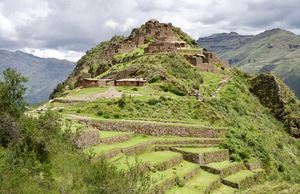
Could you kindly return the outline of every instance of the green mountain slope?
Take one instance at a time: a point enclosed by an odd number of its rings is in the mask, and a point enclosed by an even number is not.
[[[64,60],[60,60],[51,58],[45,59],[34,56],[30,54],[24,53],[19,51],[15,52],[11,52],[3,50],[0,50],[0,71],[2,72],[5,68],[9,67],[18,71],[24,76],[29,78],[29,80],[26,84],[27,90],[25,97],[31,104],[35,104],[40,103],[47,100],[49,96],[53,91],[57,84],[62,82],[71,73],[75,66],[75,63]]]
[[[232,67],[239,67],[245,72],[257,74],[261,73],[268,72],[278,75],[288,86],[294,90],[298,98],[300,97],[300,37],[288,31],[280,29],[272,29],[274,30],[269,30],[254,36],[242,36],[235,33],[231,33],[227,34],[225,33],[197,39],[200,46],[207,48],[210,51],[218,53],[221,58],[229,60]]]
[[[144,172],[161,178],[158,182],[162,193],[171,187],[174,182],[186,192],[210,192],[215,189],[228,190],[233,193],[240,188],[247,188],[260,181],[260,177],[266,173],[269,181],[289,180],[291,185],[296,185],[300,179],[299,142],[300,121],[299,102],[291,90],[276,76],[269,74],[256,76],[245,73],[235,68],[230,71],[220,60],[211,53],[196,47],[187,34],[169,24],[161,24],[151,20],[138,29],[134,29],[129,37],[115,36],[109,41],[100,44],[86,53],[77,64],[76,68],[64,82],[57,87],[51,96],[53,100],[48,107],[67,118],[65,122],[72,121],[71,131],[79,133],[82,128],[82,135],[78,141],[84,150],[96,159],[102,155],[119,168],[126,170],[125,161],[130,164],[136,156],[151,164]],[[224,164],[231,164],[230,160],[236,161],[243,168],[233,170],[227,178],[197,169],[200,172],[194,172],[187,176],[185,172],[190,171],[192,166],[187,161],[195,163],[201,167],[208,162],[216,162],[215,167]],[[232,32],[232,44],[225,48],[239,48],[234,39],[240,36]],[[98,132],[106,134],[102,140],[92,140]],[[118,85],[118,80],[131,78],[128,85]],[[118,132],[128,132],[117,137],[109,137],[108,130],[112,136]],[[239,40],[247,44],[252,37],[243,37]],[[256,169],[244,170],[247,165],[256,164]],[[185,186],[182,177],[193,177]],[[184,41],[187,46],[174,48],[174,44],[180,44]],[[143,81],[141,85],[134,84],[136,80]],[[202,63],[194,65],[192,61],[201,61]],[[227,38],[220,38],[219,43],[223,42]],[[195,137],[203,139],[195,141]],[[178,167],[183,169],[180,174]],[[84,86],[85,82],[92,83]],[[206,62],[209,58],[213,61]]]

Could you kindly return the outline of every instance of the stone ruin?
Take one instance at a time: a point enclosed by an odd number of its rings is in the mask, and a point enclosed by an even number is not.
[[[188,62],[195,67],[200,71],[218,73],[224,73],[225,68],[229,68],[229,63],[218,58],[215,53],[208,52],[204,49],[197,49],[188,47],[186,41],[178,40],[177,35],[174,31],[174,28],[171,23],[161,23],[155,19],[151,19],[144,24],[139,28],[134,28],[129,36],[123,40],[120,44],[115,44],[111,45],[102,52],[98,59],[101,61],[113,61],[115,56],[119,54],[129,53],[131,51],[145,44],[149,43],[147,47],[144,49],[144,53],[149,55],[154,54],[177,53],[183,55]],[[78,79],[78,83],[84,87],[89,87],[106,86],[114,84],[111,80],[97,80],[90,77],[82,77]]]
[[[188,48],[185,41],[177,40],[176,35],[174,31],[171,23],[161,23],[155,19],[151,19],[144,24],[141,28],[137,29],[138,28],[133,29],[131,35],[126,38],[121,44],[115,45],[106,49],[103,56],[103,60],[112,60],[114,56],[118,54],[127,53],[137,48],[146,43],[151,43],[144,50],[145,54],[173,53],[175,52],[182,53],[186,59],[200,71],[206,71],[216,73],[222,73],[225,68],[229,68],[229,62],[219,59],[215,53],[208,52],[205,50]],[[216,63],[220,68],[215,68]]]

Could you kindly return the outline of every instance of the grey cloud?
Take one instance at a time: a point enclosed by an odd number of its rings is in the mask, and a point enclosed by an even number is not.
[[[133,27],[138,27],[150,18],[155,18],[164,22],[171,22],[192,35],[196,39],[200,36],[205,36],[211,33],[237,31],[246,31],[250,34],[267,29],[278,27],[290,29],[300,29],[298,5],[296,0],[283,1],[281,0],[262,0],[258,1],[246,0],[242,1],[238,0],[210,0],[206,1],[190,0],[115,0],[117,1],[105,0],[98,1],[92,0],[46,0],[42,1],[36,0],[29,1],[9,0],[2,0],[0,3],[0,13],[5,17],[13,24],[16,33],[9,39],[2,35],[0,27],[0,34],[1,48],[21,48],[26,47],[50,49],[58,49],[71,50],[83,52],[95,46],[100,42],[110,39],[114,35],[128,35]]]

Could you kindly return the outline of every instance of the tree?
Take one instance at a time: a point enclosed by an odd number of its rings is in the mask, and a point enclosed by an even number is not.
[[[19,117],[24,110],[27,103],[24,99],[24,96],[26,89],[23,84],[24,83],[28,81],[28,79],[17,72],[17,71],[10,68],[6,68],[3,72],[4,81],[0,81],[0,114],[4,114],[6,113],[15,117]]]

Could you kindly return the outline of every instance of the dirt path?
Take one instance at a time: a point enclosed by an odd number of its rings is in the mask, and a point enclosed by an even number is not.
[[[222,88],[232,77],[231,75],[227,77],[220,81],[219,84],[221,84],[213,94],[212,98],[215,98],[216,97],[218,93]]]
[[[94,100],[96,100],[102,97],[103,98],[120,98],[122,96],[123,92],[118,92],[116,89],[116,87],[110,87],[108,90],[102,93],[100,93],[95,96],[94,95]]]

